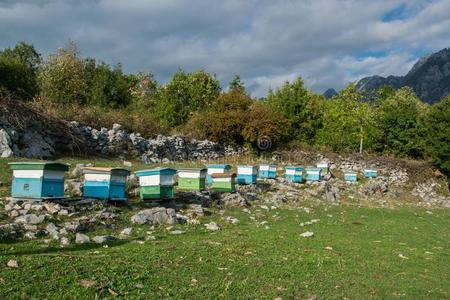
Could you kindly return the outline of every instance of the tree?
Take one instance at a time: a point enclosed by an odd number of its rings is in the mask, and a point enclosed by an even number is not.
[[[41,58],[32,45],[21,42],[16,45],[13,49],[7,48],[0,52],[0,88],[3,88],[15,94],[24,99],[31,99],[38,93],[39,89],[37,78],[37,74],[38,68],[41,62]]]
[[[203,71],[199,71],[192,73],[186,73],[182,71],[178,71],[172,78],[170,82],[162,87],[160,92],[155,111],[156,115],[160,120],[163,125],[171,128],[185,124],[193,112],[206,109],[216,100],[219,95],[221,90],[219,82],[215,77]]]
[[[450,174],[450,96],[447,97],[431,106],[428,113],[424,119],[425,135],[425,151],[428,157],[432,159],[433,162],[448,174]]]
[[[299,76],[293,83],[287,82],[279,89],[274,92],[270,90],[267,98],[267,102],[270,107],[279,112],[289,121],[290,125],[289,134],[298,140],[309,143],[313,142],[317,131],[321,126],[322,122],[321,118],[323,113],[323,109],[325,104],[325,99],[306,90],[302,80]]]
[[[245,87],[242,81],[241,80],[239,75],[235,75],[235,76],[231,82],[229,84],[229,91],[233,91],[243,93],[245,93]]]
[[[79,56],[75,42],[70,42],[66,47],[58,49],[56,53],[50,54],[47,61],[43,66],[39,75],[39,79],[41,87],[41,97],[57,105],[62,106],[69,104],[84,104],[88,101],[89,89],[85,68],[85,63]]]
[[[376,112],[370,107],[368,103],[361,102],[362,96],[356,90],[355,85],[351,84],[339,93],[339,94],[327,102],[325,111],[323,117],[323,126],[318,133],[318,144],[331,147],[334,151],[343,151],[348,152],[366,149],[376,149],[378,144],[380,133],[376,123]]]
[[[385,152],[392,153],[398,155],[404,155],[416,157],[421,157],[423,153],[423,144],[424,128],[421,120],[424,116],[426,111],[426,106],[417,97],[412,89],[408,87],[403,87],[383,101],[380,102],[376,105],[379,112],[379,121],[383,134],[383,142],[385,146]]]

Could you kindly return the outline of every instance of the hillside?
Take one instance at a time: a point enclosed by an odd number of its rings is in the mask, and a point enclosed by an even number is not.
[[[401,87],[408,86],[412,88],[420,99],[427,103],[434,103],[440,100],[450,94],[450,48],[446,48],[435,53],[421,58],[405,76],[392,76],[384,77],[376,75],[364,78],[358,81],[357,86],[358,91],[362,92],[369,98],[373,97],[375,92],[383,86],[389,85],[396,89]]]

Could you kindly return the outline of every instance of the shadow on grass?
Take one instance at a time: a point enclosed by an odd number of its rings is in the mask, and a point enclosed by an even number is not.
[[[21,249],[17,251],[7,251],[0,253],[0,257],[13,255],[17,256],[28,255],[32,255],[57,254],[57,253],[64,254],[69,254],[69,257],[71,252],[74,252],[90,250],[101,248],[107,244],[97,244],[91,243],[93,244],[81,245],[73,245],[69,247],[63,247],[53,246],[42,248]],[[111,248],[123,245],[128,243],[132,241],[117,241],[112,243],[108,243],[108,248]]]

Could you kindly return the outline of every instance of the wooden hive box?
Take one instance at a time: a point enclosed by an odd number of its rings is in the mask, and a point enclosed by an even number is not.
[[[212,178],[213,182],[211,187],[214,192],[231,192],[229,193],[235,192],[236,177],[236,173],[214,173],[213,175],[212,173]]]
[[[306,169],[306,180],[309,181],[320,181],[321,176],[321,172],[322,170],[323,169],[319,168],[310,167]]]
[[[276,165],[266,164],[261,164],[259,167],[258,176],[259,178],[266,179],[275,179],[277,175],[277,169]]]
[[[212,183],[212,174],[220,174],[229,172],[231,169],[231,165],[227,164],[211,164],[213,165],[208,165],[207,170],[208,175],[207,177],[207,181],[208,185],[211,185]]]
[[[8,163],[13,172],[11,192],[12,197],[21,198],[37,199],[38,200],[64,197],[64,175],[69,169],[68,165],[54,162],[15,162],[11,163]]]
[[[364,172],[364,177],[369,178],[376,178],[378,174],[377,170],[373,169],[364,169],[363,174]]]
[[[289,166],[285,168],[285,179],[289,182],[300,183],[304,180],[303,179],[304,168],[300,166]]]
[[[183,169],[178,169],[178,190],[185,190],[200,191],[205,189],[207,173],[207,168],[187,168]]]
[[[357,173],[352,171],[348,171],[344,172],[344,177],[345,181],[352,182],[357,182]]]
[[[157,168],[153,169],[137,171],[135,174],[139,178],[140,190],[140,198],[143,200],[171,199],[174,197],[174,175],[176,174],[176,170],[171,168]]]
[[[83,167],[82,171],[84,175],[83,190],[83,198],[91,198],[105,200],[122,201],[126,200],[126,190],[127,176],[131,173],[127,170],[122,168],[100,167]]]
[[[237,183],[241,185],[245,185],[256,184],[258,168],[256,166],[246,165],[241,165],[237,167]]]

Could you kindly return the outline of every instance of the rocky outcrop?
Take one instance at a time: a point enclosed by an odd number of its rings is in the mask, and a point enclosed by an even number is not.
[[[428,103],[433,103],[438,101],[450,94],[450,48],[446,48],[435,53],[421,58],[405,76],[394,76],[382,77],[377,75],[363,78],[356,85],[357,89],[364,94],[369,99],[374,97],[378,89],[386,85],[389,85],[396,89],[406,86],[411,87],[415,92],[419,98]]]

